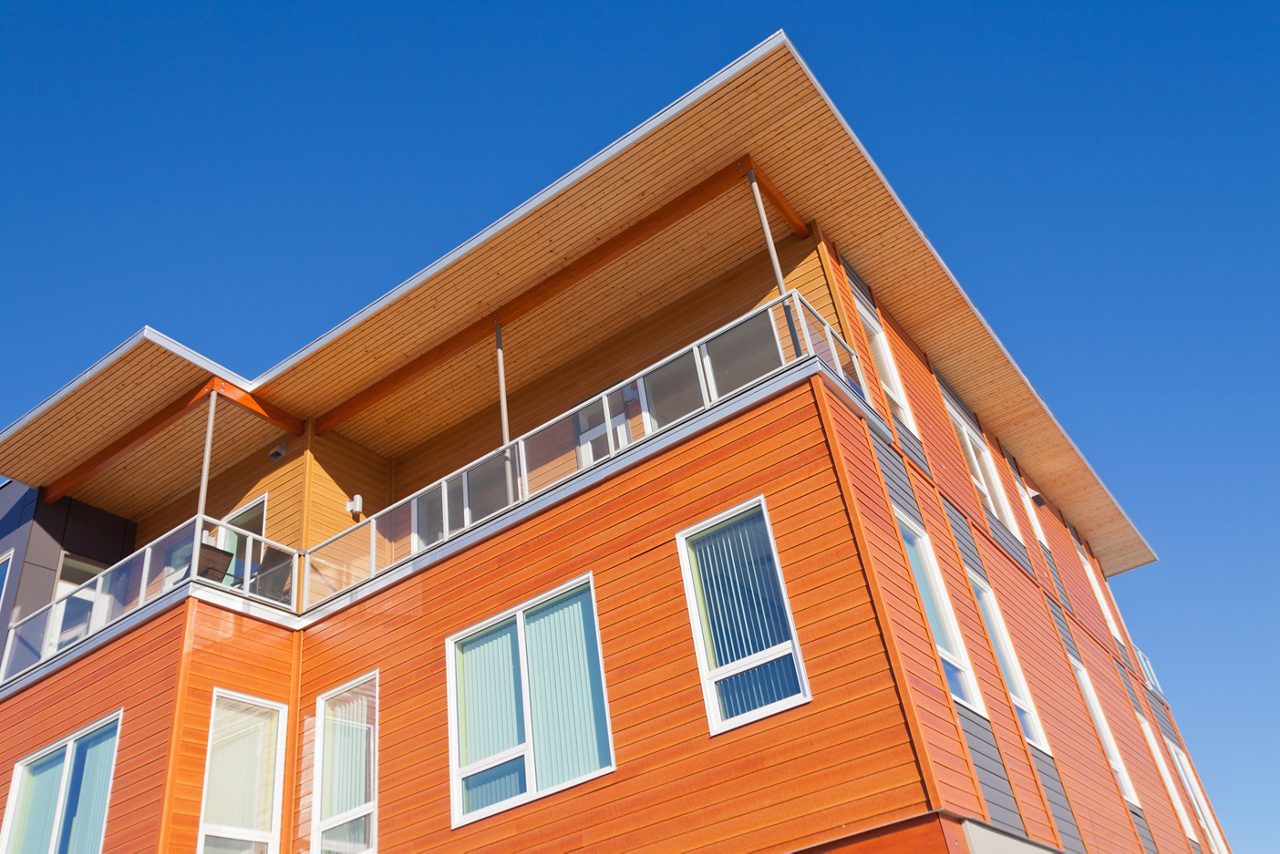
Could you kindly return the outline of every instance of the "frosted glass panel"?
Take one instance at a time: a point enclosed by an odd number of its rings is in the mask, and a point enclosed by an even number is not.
[[[365,815],[321,833],[321,854],[354,854],[372,849],[371,816]]]
[[[369,679],[325,701],[322,761],[321,819],[326,820],[363,806],[372,800],[375,768],[374,731],[376,720],[376,681]]]
[[[20,772],[19,795],[14,814],[14,827],[10,850],[16,854],[47,854],[54,831],[54,823],[65,760],[65,749],[59,749],[54,753],[22,768]]]
[[[278,710],[227,697],[217,697],[214,709],[205,797],[204,822],[225,827],[272,832],[279,718]]]
[[[118,725],[115,721],[77,740],[73,748],[67,799],[62,820],[62,827],[57,851],[61,854],[96,854],[102,846],[108,798],[113,767],[117,729]]]
[[[462,785],[463,789],[464,811],[471,812],[490,806],[524,793],[527,785],[524,759],[518,758],[464,778]]]
[[[610,759],[602,676],[590,589],[585,587],[528,612],[526,619],[526,635],[537,789],[548,788],[607,766]]]
[[[457,699],[460,757],[463,767],[525,742],[516,624],[514,618],[457,644]]]

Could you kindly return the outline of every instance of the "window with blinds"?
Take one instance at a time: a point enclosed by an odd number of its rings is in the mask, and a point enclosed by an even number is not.
[[[315,771],[317,776],[314,788],[312,850],[324,854],[355,854],[376,849],[377,718],[378,678],[375,672],[323,695],[318,699]]]
[[[613,770],[612,746],[592,583],[588,576],[449,639],[448,646],[453,823],[455,827]]]
[[[677,535],[705,702],[712,735],[809,701],[810,694],[763,499],[757,499]]]
[[[198,851],[207,854],[274,854],[279,851],[283,773],[283,736],[286,708],[277,703],[215,689],[209,739]]]
[[[39,852],[43,854],[75,854],[102,850],[109,792],[114,766],[120,715],[116,715],[105,722],[101,721],[21,762],[16,766],[12,779],[16,790],[11,794],[0,846],[5,852]]]

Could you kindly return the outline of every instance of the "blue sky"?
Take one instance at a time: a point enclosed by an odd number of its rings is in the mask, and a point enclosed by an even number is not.
[[[1113,582],[1131,630],[1154,660],[1229,835],[1239,851],[1275,849],[1275,820],[1262,795],[1275,792],[1277,668],[1269,640],[1279,596],[1272,489],[1280,478],[1277,443],[1280,294],[1280,12],[1261,4],[923,4],[587,4],[576,9],[434,4],[62,4],[7,1],[0,5],[0,353],[0,422],[10,422],[147,322],[247,376],[258,374],[488,224],[778,28],[785,28],[915,217],[1035,384],[1163,559]]]

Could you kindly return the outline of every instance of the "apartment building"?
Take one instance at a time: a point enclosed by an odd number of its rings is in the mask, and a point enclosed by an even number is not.
[[[0,610],[10,619],[0,667],[0,849],[5,851],[334,852],[489,849],[1228,852],[1227,842],[1151,665],[1129,635],[1106,579],[1154,561],[1154,554],[947,271],[786,37],[778,33],[494,225],[265,374],[251,380],[145,328],[0,435]]]

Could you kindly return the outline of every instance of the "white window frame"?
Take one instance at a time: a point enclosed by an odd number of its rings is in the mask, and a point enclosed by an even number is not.
[[[810,702],[812,697],[783,570],[765,498],[761,494],[676,534],[676,540],[704,702],[711,737]],[[710,666],[705,645],[706,634],[697,600],[697,589],[689,554],[689,540],[703,532],[733,518],[757,509],[761,512],[781,592],[791,639],[729,664],[714,668]],[[726,720],[722,717],[716,684],[733,675],[789,655],[794,659],[800,689],[799,693]]]
[[[1106,757],[1123,797],[1134,806],[1141,807],[1137,794],[1090,677],[1083,663],[1071,656],[1070,661],[1103,748]]]
[[[0,581],[0,603],[3,603],[5,594],[8,588],[9,582],[14,570],[13,563],[13,559],[15,555],[16,549],[11,548],[0,555],[0,564],[8,563],[3,580],[4,581]],[[11,613],[7,615],[11,618]]]
[[[1022,535],[1015,519],[992,455],[984,437],[973,429],[966,418],[958,414],[948,400],[947,410],[954,427],[971,479],[982,503],[1021,543]]]
[[[1125,640],[1117,621],[1117,617],[1113,612],[1091,563],[1085,553],[1081,544],[1076,540],[1075,547],[1079,559],[1111,634],[1121,649],[1126,648]]]
[[[103,837],[99,844],[100,851],[105,842],[107,824],[123,725],[124,711],[122,707],[67,736],[18,761],[12,769],[8,796],[5,808],[3,826],[0,830],[0,851],[9,852],[16,822],[15,813],[21,788],[19,770],[59,751],[64,751],[64,762],[49,849],[50,854],[56,851],[67,802],[74,746],[78,740],[114,722],[116,727],[111,764],[112,773],[109,779],[106,800],[107,807],[103,817]]]
[[[1190,839],[1198,843],[1199,840],[1189,816],[1185,808],[1159,746],[1151,726],[1144,715],[1138,713],[1137,717],[1142,733],[1154,760],[1168,796],[1173,805],[1185,834]]]
[[[873,311],[858,301],[857,308],[872,356],[872,360],[884,392],[891,404],[896,405],[904,417],[899,419],[914,436],[919,437],[919,430],[909,402],[883,325]]]
[[[934,637],[936,651],[941,659],[957,668],[971,697],[961,697],[950,691],[949,682],[944,671],[944,685],[953,700],[986,718],[987,714],[973,667],[945,582],[938,564],[932,542],[926,530],[894,504],[894,513],[899,523],[909,528],[920,539],[929,591],[919,590],[918,594],[922,597],[930,595],[938,601],[944,625],[943,629],[955,643],[958,654],[946,649],[940,638]],[[908,570],[912,570],[906,544],[901,541],[901,534],[899,530],[899,538],[908,562]],[[928,626],[927,608],[921,602],[925,620]]]
[[[312,850],[321,851],[323,833],[366,815],[370,816],[370,835],[371,845],[366,851],[377,851],[377,824],[380,717],[381,712],[380,683],[380,670],[376,669],[318,695],[316,702],[316,723],[313,767],[311,841]],[[371,797],[367,803],[326,820],[321,819],[324,778],[323,772],[325,717],[325,704],[330,700],[370,681],[374,684],[375,712],[372,724],[372,754]]]
[[[206,836],[211,835],[241,841],[266,843],[269,854],[277,854],[280,850],[284,785],[286,735],[288,731],[288,705],[219,687],[214,687],[212,697],[201,798],[201,806],[198,830],[197,854],[203,854]],[[224,698],[277,711],[275,773],[272,791],[272,813],[271,830],[267,832],[256,831],[213,824],[205,821],[216,716],[219,698]]]
[[[1205,794],[1201,788],[1188,757],[1178,744],[1165,735],[1165,742],[1174,761],[1175,769],[1190,797],[1193,807],[1210,847],[1212,854],[1227,854],[1227,846],[1210,808]]]
[[[1037,541],[1048,550],[1049,546],[1044,529],[1038,515],[1036,506],[1029,489],[1017,470],[1011,466],[1011,473],[1018,493]]]
[[[450,773],[451,827],[457,828],[573,787],[615,771],[617,767],[607,683],[605,676],[598,607],[593,575],[589,572],[538,596],[454,634],[446,639],[446,662]],[[601,666],[601,688],[610,758],[606,766],[544,789],[536,789],[536,771],[533,754],[532,707],[529,689],[527,655],[524,638],[525,613],[544,603],[584,586],[589,588],[595,628],[595,643]],[[456,645],[512,617],[516,618],[521,688],[521,704],[525,733],[525,743],[460,768],[460,745],[458,735],[456,653]],[[465,778],[518,757],[526,757],[526,792],[472,812],[463,813],[462,782]]]
[[[997,658],[997,665],[1005,679],[1012,703],[1030,719],[1032,732],[1023,732],[1027,741],[1047,754],[1052,755],[1043,726],[998,602],[991,584],[976,573],[970,571],[969,578],[974,588],[980,616],[987,631]],[[1008,660],[1010,674],[1005,674],[1001,660]],[[990,605],[990,620],[985,606],[984,602]],[[1025,730],[1020,719],[1019,727]]]

